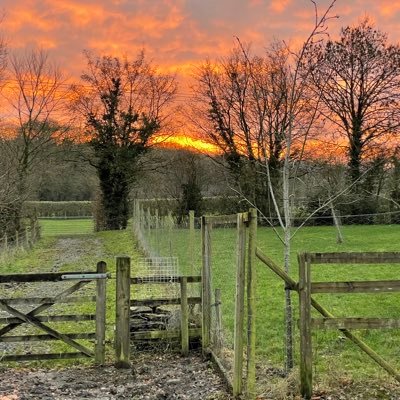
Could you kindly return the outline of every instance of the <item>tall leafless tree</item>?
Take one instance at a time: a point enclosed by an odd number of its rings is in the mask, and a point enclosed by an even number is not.
[[[264,167],[266,161],[272,178],[276,187],[280,179],[280,171],[282,166],[286,144],[284,133],[289,125],[288,110],[289,90],[291,86],[288,61],[289,53],[286,47],[276,41],[267,51],[264,57],[253,56],[248,48],[237,46],[229,56],[216,62],[206,62],[199,69],[197,75],[197,83],[194,89],[196,101],[193,108],[197,117],[206,115],[206,121],[197,118],[197,124],[214,144],[220,148],[241,192],[254,202],[267,215],[274,213],[269,196],[266,173]]]
[[[57,140],[61,139],[65,134],[68,128],[65,119],[65,79],[59,68],[51,62],[47,54],[41,50],[34,50],[19,54],[11,55],[9,70],[9,83],[3,91],[3,95],[7,100],[9,107],[9,116],[11,121],[8,125],[8,137],[3,142],[6,146],[9,156],[13,162],[16,173],[16,188],[18,195],[18,206],[16,210],[16,220],[20,218],[21,207],[23,202],[29,194],[29,176],[35,166],[49,156],[49,151]]]
[[[365,18],[356,26],[350,26],[343,28],[339,39],[335,41],[329,40],[323,43],[319,43],[310,48],[309,57],[314,68],[310,68],[309,75],[314,87],[315,92],[321,95],[321,110],[334,126],[347,140],[349,177],[352,183],[359,181],[363,172],[362,164],[365,157],[373,155],[377,146],[392,135],[397,135],[400,124],[400,46],[389,44],[386,34],[374,28],[369,19]]]
[[[274,45],[265,59],[250,56],[247,48],[239,42],[239,48],[233,58],[235,68],[232,68],[232,58],[214,67],[210,62],[204,65],[200,71],[197,90],[197,96],[209,107],[204,109],[209,123],[206,132],[228,157],[232,155],[236,164],[245,159],[246,165],[257,165],[258,170],[251,168],[252,172],[264,177],[266,190],[265,194],[270,200],[270,206],[274,211],[283,234],[276,231],[284,246],[284,263],[286,272],[290,272],[290,263],[291,241],[296,232],[292,231],[293,221],[294,189],[305,144],[319,116],[318,97],[314,95],[316,102],[312,101],[307,78],[309,71],[314,68],[314,64],[306,62],[309,49],[325,35],[330,12],[335,2],[333,1],[323,14],[319,14],[316,3],[312,1],[315,11],[315,24],[312,31],[298,51],[292,52],[284,45]],[[286,354],[285,365],[287,371],[293,367],[293,333],[292,306],[290,290],[286,288],[285,293]],[[263,214],[263,209],[245,190],[240,190],[241,194]],[[241,169],[238,174],[244,174]],[[279,182],[274,178],[279,176]]]

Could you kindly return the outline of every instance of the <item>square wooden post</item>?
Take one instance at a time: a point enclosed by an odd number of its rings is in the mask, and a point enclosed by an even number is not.
[[[211,226],[204,215],[202,218],[202,290],[202,346],[203,352],[209,347],[210,343],[211,308]]]
[[[256,251],[257,229],[257,210],[253,208],[249,210],[249,221],[248,225],[249,229],[247,277],[247,358],[247,381],[246,395],[247,399],[251,400],[256,398],[256,391],[255,387],[256,379],[256,264]]]
[[[189,331],[188,308],[188,302],[187,281],[187,277],[183,276],[180,278],[181,306],[181,351],[182,355],[187,356],[189,351]]]
[[[95,358],[95,363],[99,365],[104,365],[105,361],[105,338],[106,316],[106,291],[107,279],[105,278],[103,279],[98,279],[96,282],[96,333]],[[107,264],[103,261],[97,262],[97,273],[107,273]]]
[[[311,279],[310,262],[303,253],[298,256],[299,268],[299,297],[300,337],[300,374],[301,394],[304,399],[311,399],[312,393],[312,349],[311,326]]]
[[[118,368],[130,368],[130,289],[130,257],[117,257],[117,261],[116,265],[117,269],[116,282],[116,320],[115,343],[116,359],[115,366]]]
[[[190,271],[190,275],[195,275],[194,269],[195,265],[194,245],[195,239],[195,224],[194,226],[195,220],[195,213],[192,209],[189,212],[189,250],[188,248],[189,253]]]

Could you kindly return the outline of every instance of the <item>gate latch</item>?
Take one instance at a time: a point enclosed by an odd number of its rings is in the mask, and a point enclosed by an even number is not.
[[[88,273],[84,274],[70,274],[62,275],[61,278],[63,280],[91,280],[102,279],[106,279],[111,277],[111,273]]]

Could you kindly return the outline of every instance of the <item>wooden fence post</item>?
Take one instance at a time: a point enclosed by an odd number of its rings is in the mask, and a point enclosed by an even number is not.
[[[19,244],[19,232],[20,231],[16,230],[15,235],[15,246],[18,250]]]
[[[237,214],[237,243],[236,254],[237,258],[236,263],[236,285],[235,308],[234,342],[234,356],[233,379],[233,396],[239,396],[242,392],[243,356],[243,339],[244,317],[245,276],[245,259],[246,229],[244,221],[244,214],[242,213]]]
[[[181,301],[181,349],[182,355],[187,356],[189,351],[189,331],[188,308],[188,304],[187,281],[187,277],[182,276],[180,281]]]
[[[116,285],[116,324],[115,339],[116,361],[115,366],[118,368],[130,368],[130,325],[129,327],[130,319],[130,257],[117,257],[116,268],[117,266]]]
[[[107,279],[98,279],[96,282],[96,334],[95,357],[95,363],[99,365],[104,365],[105,361],[105,337],[106,315],[106,291]],[[107,273],[107,264],[103,261],[97,262],[97,273]]]
[[[194,210],[190,210],[189,213],[189,250],[190,274],[194,276],[194,268],[195,262],[194,251],[195,231],[194,232],[195,226],[194,227],[195,218],[195,214]]]
[[[300,337],[300,374],[301,394],[305,400],[311,399],[312,393],[312,353],[311,330],[311,283],[310,262],[303,253],[298,256],[299,268],[299,299]]]
[[[203,352],[209,347],[210,343],[211,308],[211,224],[207,221],[205,216],[203,216],[201,230],[202,228],[202,346]]]
[[[24,234],[25,238],[25,247],[28,248],[29,248],[30,244],[29,239],[29,233],[28,228],[26,225]]]
[[[247,361],[247,376],[246,383],[247,381],[246,395],[248,400],[255,399],[256,395],[255,389],[256,377],[256,294],[256,249],[257,227],[257,210],[253,208],[249,210],[249,230],[248,253],[247,278]]]
[[[152,217],[150,209],[150,207],[148,207],[146,211],[146,224],[149,232],[150,234],[152,227],[153,229],[152,222]]]
[[[8,250],[8,237],[6,232],[4,235],[4,248],[7,253]]]

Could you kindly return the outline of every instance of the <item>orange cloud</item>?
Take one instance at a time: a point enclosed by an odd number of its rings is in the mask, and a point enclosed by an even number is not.
[[[400,9],[400,2],[398,1],[394,1],[388,2],[384,1],[382,2],[381,2],[379,10],[381,15],[385,17],[389,16],[390,17],[396,14]]]
[[[273,12],[280,13],[284,12],[287,8],[288,6],[291,2],[291,0],[271,0],[270,6],[269,7]]]

